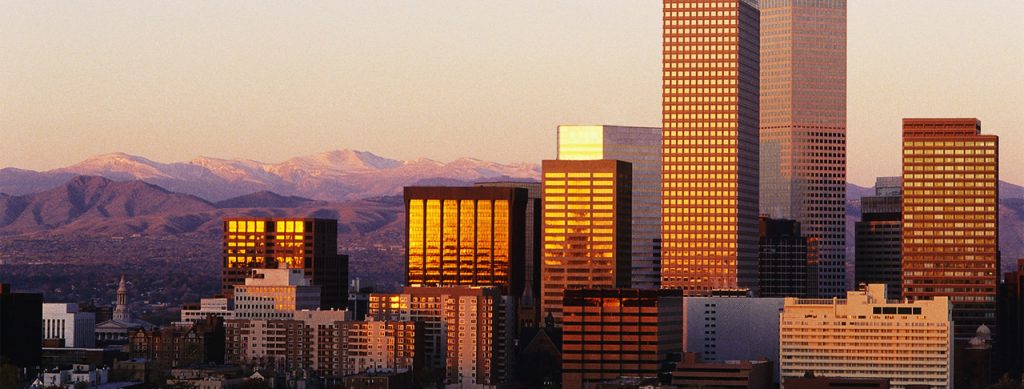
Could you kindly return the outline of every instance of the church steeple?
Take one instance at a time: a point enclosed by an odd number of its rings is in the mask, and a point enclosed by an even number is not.
[[[123,321],[130,321],[130,314],[127,305],[127,285],[124,276],[122,274],[117,291],[117,302],[113,314],[113,319]]]

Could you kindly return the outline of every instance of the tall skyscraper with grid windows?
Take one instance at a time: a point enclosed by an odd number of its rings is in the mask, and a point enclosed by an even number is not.
[[[758,167],[760,16],[756,3],[740,0],[664,0],[663,8],[662,258],[661,288],[681,289],[687,295],[706,295],[713,289],[742,288],[757,289],[758,239]]]
[[[846,126],[846,0],[799,1],[795,0],[761,0],[760,115],[760,212],[772,218],[791,219],[800,222],[802,235],[817,242],[820,263],[816,281],[819,297],[843,297],[847,288],[845,244]]]

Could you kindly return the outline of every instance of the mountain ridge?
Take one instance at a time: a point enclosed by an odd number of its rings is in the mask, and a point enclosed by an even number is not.
[[[142,180],[175,192],[193,195],[211,202],[216,202],[261,191],[269,191],[285,196],[294,196],[323,201],[341,201],[400,194],[402,187],[425,180],[436,179],[469,182],[498,178],[539,179],[540,165],[526,162],[506,164],[464,157],[446,163],[424,158],[405,161],[379,156],[370,152],[346,149],[340,149],[291,158],[279,163],[269,163],[246,159],[225,159],[201,156],[186,162],[162,163],[140,156],[119,152],[95,156],[72,165],[46,171],[36,171],[14,168],[0,169],[0,192],[15,195],[29,194],[59,186],[69,179],[79,175],[99,176],[114,180]]]

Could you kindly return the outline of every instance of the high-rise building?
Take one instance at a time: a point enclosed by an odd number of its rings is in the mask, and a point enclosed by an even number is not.
[[[277,268],[281,265],[305,270],[305,276],[321,289],[321,309],[343,309],[347,306],[348,256],[337,254],[337,220],[308,218],[225,218],[223,222],[223,250],[222,293],[229,297],[233,297],[233,286],[242,284],[252,268]]]
[[[524,188],[502,187],[406,187],[404,192],[407,218],[407,286],[497,286],[506,294],[518,297],[523,293],[525,274],[525,225],[528,191]]]
[[[969,340],[982,323],[998,334],[995,316],[999,266],[998,227],[998,136],[981,134],[980,119],[903,119],[902,278],[903,297],[913,300],[925,299],[948,295],[953,305],[953,319],[956,325],[955,335],[958,340]]]
[[[682,289],[686,295],[707,295],[712,289],[731,288],[757,289],[758,234],[758,154],[759,54],[759,13],[756,2],[744,0],[664,0],[663,29],[662,249],[661,288]]]
[[[468,386],[509,384],[511,376],[515,326],[515,303],[512,297],[503,295],[499,287],[457,287],[407,287],[399,294],[371,294],[368,316],[378,320],[411,321],[423,323],[426,340],[423,348],[427,365],[443,377],[446,383]]]
[[[522,294],[518,296],[517,307],[519,311],[517,318],[520,328],[527,327],[536,327],[540,321],[538,299],[540,292],[542,232],[541,226],[542,210],[542,188],[539,182],[501,181],[477,182],[474,186],[487,187],[523,188],[527,189],[528,198],[525,211],[524,258],[524,286]]]
[[[422,324],[410,321],[377,321],[372,319],[345,323],[345,364],[344,375],[358,374],[369,371],[387,370],[416,372],[424,366],[423,344],[425,339]]]
[[[952,388],[953,355],[952,328],[949,299],[943,296],[930,301],[917,301],[910,303],[886,300],[885,284],[870,284],[862,291],[849,291],[846,299],[808,299],[786,298],[784,309],[780,317],[780,366],[785,388],[788,379],[803,376],[809,372],[825,377],[889,378],[893,388],[905,388],[912,385],[923,385],[934,388]]]
[[[21,367],[32,367],[40,365],[43,337],[42,310],[42,294],[28,293],[12,293],[9,284],[0,283],[0,362]]]
[[[760,63],[760,212],[773,218],[792,219],[800,222],[803,236],[817,241],[820,258],[817,295],[825,297],[842,297],[847,288],[845,250],[846,120],[846,78],[847,0],[817,1],[761,0]]]
[[[759,297],[813,297],[817,290],[816,279],[818,264],[816,240],[807,238],[801,235],[800,223],[793,220],[783,219],[773,219],[764,216],[760,218],[759,289]]]
[[[784,298],[761,298],[726,296],[688,297],[683,300],[684,320],[683,331],[684,341],[683,346],[685,351],[699,353],[704,361],[715,362],[768,359],[773,363],[773,377],[778,381],[779,330],[778,316],[784,305]]]
[[[625,377],[657,378],[663,364],[673,355],[678,356],[682,351],[681,327],[683,318],[681,293],[676,291],[629,289],[566,289],[565,294],[563,327],[562,386],[568,389],[589,387],[589,384]]]
[[[43,340],[58,339],[64,347],[77,348],[90,348],[95,347],[95,329],[96,325],[95,314],[91,312],[80,312],[77,303],[44,303],[42,307],[43,335]]]
[[[609,159],[627,161],[632,165],[632,251],[631,287],[641,289],[656,289],[660,286],[661,182],[661,129],[654,127],[637,127],[594,125],[560,125],[558,129],[558,160],[592,160]]]
[[[631,210],[631,168],[628,162],[613,160],[546,160],[542,162],[544,197],[543,226],[544,243],[542,271],[541,316],[546,318],[550,313],[557,324],[561,322],[564,290],[576,288],[613,288],[630,286],[631,268]]]
[[[855,281],[857,285],[885,283],[889,299],[900,299],[902,271],[901,242],[902,221],[901,210],[902,186],[900,177],[880,177],[876,180],[874,196],[866,196],[861,199],[861,220],[855,223]]]

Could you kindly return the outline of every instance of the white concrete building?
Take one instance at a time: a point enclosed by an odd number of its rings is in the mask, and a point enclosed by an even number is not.
[[[847,299],[808,299],[786,298],[783,312],[780,316],[780,364],[784,388],[786,378],[803,376],[806,372],[813,372],[816,376],[858,378],[889,378],[893,388],[901,389],[909,385],[926,385],[933,388],[950,388],[953,383],[953,336],[950,304],[948,297],[938,296],[931,300],[910,303],[886,299],[885,284],[871,284],[863,291],[847,291]]]
[[[80,312],[77,303],[44,303],[42,308],[43,334],[43,339],[63,339],[63,347],[90,348],[95,346],[95,333],[96,327],[95,314],[91,312]]]

